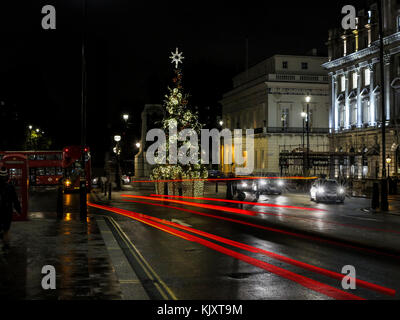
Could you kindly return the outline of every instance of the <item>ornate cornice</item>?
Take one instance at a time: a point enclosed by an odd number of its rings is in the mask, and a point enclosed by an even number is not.
[[[329,69],[335,68],[347,63],[352,62],[377,53],[379,50],[379,40],[372,42],[370,47],[361,50],[340,58],[322,64],[322,68]],[[397,42],[400,42],[400,32],[398,32],[384,38],[384,46],[390,45]]]

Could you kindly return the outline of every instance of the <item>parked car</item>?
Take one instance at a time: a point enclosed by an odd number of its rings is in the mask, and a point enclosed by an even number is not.
[[[221,171],[212,169],[213,170],[208,170],[208,178],[214,179],[219,178],[224,178],[224,174]]]
[[[332,201],[337,202],[344,203],[346,191],[344,187],[339,184],[336,180],[332,179],[317,179],[312,185],[310,191],[310,200],[317,202],[327,201],[325,202]]]

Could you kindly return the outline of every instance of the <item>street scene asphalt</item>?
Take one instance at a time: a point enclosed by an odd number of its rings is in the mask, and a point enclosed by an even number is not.
[[[310,202],[308,194],[289,194],[261,197],[258,203],[298,207],[302,209],[286,207],[266,207],[249,204],[226,203],[208,200],[179,199],[190,203],[177,203],[175,199],[154,200],[149,197],[154,191],[126,187],[125,191],[113,193],[112,200],[108,200],[98,192],[93,195],[96,203],[107,207],[96,207],[95,214],[107,214],[111,215],[179,299],[329,299],[342,298],[342,292],[356,296],[344,298],[387,299],[396,299],[400,281],[398,271],[399,261],[400,217],[394,214],[371,214],[359,209],[368,207],[371,199],[353,198],[346,199],[345,204],[318,204]],[[373,289],[357,286],[357,290],[344,290],[341,286],[341,281],[327,276],[330,271],[340,274],[345,265],[354,266],[357,278],[386,288]],[[147,218],[158,218],[157,222],[166,223],[175,230],[179,230],[211,242],[205,244],[192,237],[185,239],[169,230],[160,231],[159,225],[152,226],[140,220],[143,216],[128,216],[132,212],[142,214]],[[220,187],[220,193],[214,194],[213,186],[209,186],[206,198],[224,198],[224,189]],[[248,262],[243,256],[214,247],[213,243],[255,259]],[[318,289],[311,290],[304,278],[297,277],[293,274],[316,281]],[[255,216],[230,212],[236,209],[257,212]],[[342,291],[330,294],[328,289],[319,290],[324,284]],[[223,208],[206,209],[203,205],[217,205]],[[318,272],[302,262],[324,270]],[[274,266],[269,268],[258,261]],[[202,204],[193,208],[193,203]],[[126,210],[118,212],[114,208]],[[234,246],[228,241],[236,241]]]
[[[125,185],[122,191],[112,193],[111,201],[97,188],[88,197],[88,216],[85,222],[79,219],[79,198],[77,194],[64,194],[64,215],[59,220],[56,214],[56,189],[48,187],[31,192],[29,222],[14,222],[12,229],[12,247],[10,252],[1,254],[2,263],[0,296],[22,299],[90,299],[181,300],[231,300],[312,299],[316,300],[335,299],[398,299],[400,286],[399,264],[400,215],[394,214],[373,214],[360,209],[369,207],[370,199],[347,198],[344,204],[311,203],[308,195],[303,193],[261,196],[257,203],[250,197],[245,199],[245,203],[225,202],[225,188],[222,184],[216,194],[214,184],[209,184],[202,200],[156,196],[151,186],[138,188],[133,185]],[[54,265],[57,272],[57,290],[43,290],[41,283],[43,265]],[[355,267],[356,289],[345,289],[341,282],[348,272],[341,273],[345,266]],[[397,207],[397,202],[394,198],[390,205]]]

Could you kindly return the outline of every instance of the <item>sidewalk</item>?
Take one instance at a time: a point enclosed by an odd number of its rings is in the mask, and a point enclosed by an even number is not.
[[[243,205],[243,209],[258,211],[268,211],[273,215],[261,215],[257,217],[251,217],[240,215],[240,219],[300,234],[319,237],[329,241],[339,241],[350,246],[358,246],[368,250],[373,250],[392,255],[400,255],[400,202],[396,199],[390,198],[390,212],[384,213],[365,211],[370,205],[370,199],[354,198],[348,198],[343,206],[333,204],[324,206],[310,201],[306,194],[286,193],[281,196],[269,196],[258,201],[266,203],[278,201],[283,204],[298,206],[318,208],[326,208],[328,212],[287,209],[249,205]],[[123,191],[113,192],[111,201],[97,190],[94,191],[94,198],[103,203],[117,206],[124,201],[119,195],[124,194],[144,195],[148,196],[155,192],[150,188],[142,189],[131,186],[125,186]],[[218,194],[215,189],[215,182],[207,186],[204,197],[225,199],[226,193],[226,187],[222,184],[218,186]],[[205,201],[217,205],[239,207],[239,204]],[[187,201],[205,202],[200,200],[181,199]],[[245,199],[251,202],[256,200],[250,199]]]
[[[64,199],[65,207],[63,220],[57,219],[56,212],[48,211],[38,211],[30,212],[28,221],[13,223],[11,229],[11,249],[7,252],[0,252],[0,297],[8,299],[25,299],[29,300],[46,299],[56,300],[83,299],[122,299],[121,289],[104,241],[95,217],[89,214],[86,222],[80,221],[74,196],[79,195],[72,195]],[[56,273],[56,290],[44,290],[41,285],[42,279],[45,275],[41,273],[42,267],[46,265],[51,265],[55,267]],[[41,205],[33,204],[33,210],[37,209]],[[52,196],[46,195],[51,200],[50,205],[54,202]],[[43,199],[38,202],[43,203]]]

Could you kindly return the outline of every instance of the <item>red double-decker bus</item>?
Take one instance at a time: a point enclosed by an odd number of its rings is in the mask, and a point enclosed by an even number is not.
[[[7,154],[21,154],[27,157],[28,162],[29,174],[29,181],[30,185],[36,186],[51,185],[55,185],[58,183],[59,179],[63,177],[62,156],[62,151],[0,151],[0,160]]]
[[[90,192],[92,186],[91,181],[91,162],[90,151],[88,147],[84,147],[82,150],[81,146],[68,146],[63,149],[62,156],[62,166],[64,170],[64,178],[63,182],[64,188],[64,192],[71,192],[78,191],[80,187],[80,179],[83,174],[82,161],[82,151],[85,153],[85,172],[86,184],[87,192]]]

